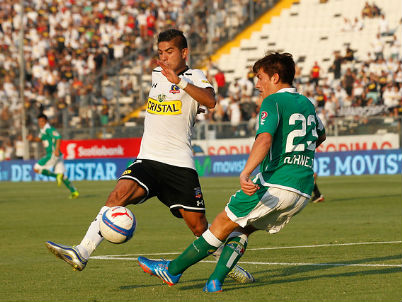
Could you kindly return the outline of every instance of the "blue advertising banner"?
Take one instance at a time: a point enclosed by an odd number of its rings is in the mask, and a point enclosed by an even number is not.
[[[314,168],[315,172],[320,176],[329,176],[352,175],[375,174],[401,174],[402,164],[402,151],[399,149],[393,149],[391,150],[376,150],[360,151],[336,152],[316,153]]]
[[[398,149],[391,150],[381,150],[338,152],[320,152],[316,154],[314,166],[314,170],[320,176],[362,175],[365,174],[402,174],[402,151]],[[83,180],[116,180],[132,161],[130,158],[105,158],[103,159],[91,159],[69,160],[65,160],[66,173],[70,180],[74,181]],[[195,157],[195,166],[200,177],[234,176],[238,176],[243,169],[248,157],[247,153],[242,155],[208,156],[199,156]],[[44,181],[53,180],[48,177],[34,173],[33,166],[36,162],[32,160],[25,161],[21,160],[5,161],[0,162],[0,181],[11,181],[15,182],[26,181]]]
[[[66,173],[69,179],[73,181],[84,180],[116,180],[126,168],[133,160],[128,158],[109,158],[105,159],[93,159],[71,160],[65,160]],[[33,171],[33,167],[36,161],[32,160],[25,161],[21,160],[15,160],[13,161],[4,161],[0,162],[0,181],[11,181],[15,182],[26,181],[44,181],[55,180],[53,178],[38,174]]]

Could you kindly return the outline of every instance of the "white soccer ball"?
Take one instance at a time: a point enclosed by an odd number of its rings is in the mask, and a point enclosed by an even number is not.
[[[113,243],[117,244],[126,242],[133,236],[136,226],[136,220],[134,215],[128,208],[120,206],[112,207],[105,211],[100,222],[100,230],[103,237],[107,240]]]

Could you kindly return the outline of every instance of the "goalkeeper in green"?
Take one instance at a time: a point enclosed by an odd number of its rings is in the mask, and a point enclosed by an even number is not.
[[[34,137],[28,134],[28,140],[38,142],[42,141],[44,147],[46,151],[46,155],[39,160],[34,166],[34,171],[36,173],[55,178],[59,187],[63,183],[71,191],[70,198],[74,199],[78,197],[79,193],[69,180],[65,174],[65,168],[62,154],[60,150],[61,136],[58,131],[49,124],[47,116],[41,113],[38,117],[38,123],[40,130],[39,137]]]

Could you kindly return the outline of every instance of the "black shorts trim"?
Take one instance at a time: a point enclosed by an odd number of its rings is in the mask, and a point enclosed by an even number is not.
[[[198,212],[205,213],[205,207],[203,208],[190,207],[180,204],[175,204],[170,206],[171,211],[173,209],[182,209],[186,211],[193,212]]]

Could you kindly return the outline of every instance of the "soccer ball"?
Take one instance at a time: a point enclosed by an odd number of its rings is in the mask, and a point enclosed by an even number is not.
[[[132,237],[136,227],[136,220],[134,215],[128,208],[120,206],[112,207],[105,211],[100,222],[100,230],[103,237],[109,241],[117,244],[126,242]]]

